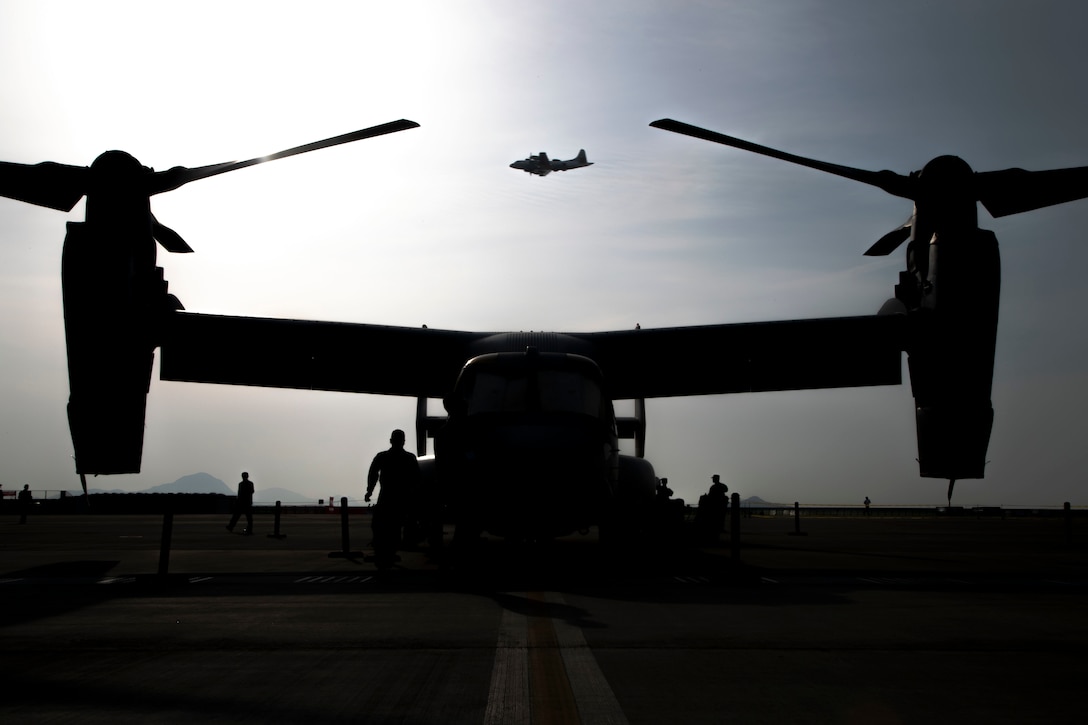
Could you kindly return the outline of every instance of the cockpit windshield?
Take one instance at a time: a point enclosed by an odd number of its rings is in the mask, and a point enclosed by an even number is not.
[[[475,377],[468,399],[468,414],[499,412],[533,411],[578,413],[597,417],[601,415],[601,390],[597,382],[575,371],[565,370],[530,370],[520,369],[507,371],[480,371]]]

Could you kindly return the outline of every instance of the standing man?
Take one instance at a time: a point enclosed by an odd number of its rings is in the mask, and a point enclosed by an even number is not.
[[[227,526],[227,530],[233,532],[234,528],[243,513],[246,518],[246,527],[243,531],[243,535],[252,535],[253,525],[252,511],[253,507],[253,499],[255,490],[254,483],[249,478],[248,472],[242,472],[242,478],[237,487],[237,497],[235,505],[235,509],[230,522]]]
[[[719,474],[714,474],[712,477],[712,483],[708,490],[708,496],[711,500],[713,515],[714,533],[715,539],[720,532],[724,531],[727,518],[729,502],[728,489],[727,485],[721,482]]]
[[[374,458],[368,472],[365,501],[370,502],[376,485],[380,482],[381,488],[372,518],[373,539],[376,563],[381,569],[390,566],[396,561],[396,551],[401,538],[401,532],[411,509],[420,481],[419,465],[416,456],[404,449],[405,433],[399,428],[391,433],[389,449],[378,453]]]
[[[18,501],[20,513],[20,524],[26,524],[27,516],[33,503],[33,497],[28,484],[25,484],[23,488],[19,493],[18,497]]]
[[[725,522],[728,510],[728,486],[721,482],[719,474],[714,474],[708,492],[700,497],[696,515],[696,525],[697,539],[704,545],[717,543],[720,533],[725,529]]]

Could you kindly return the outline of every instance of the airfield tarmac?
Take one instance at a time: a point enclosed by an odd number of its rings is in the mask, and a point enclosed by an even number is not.
[[[272,517],[259,516],[254,537],[226,533],[224,516],[175,516],[167,575],[159,575],[162,516],[34,515],[24,527],[11,515],[0,519],[0,713],[5,722],[189,722],[195,719],[245,722],[510,723],[904,723],[927,722],[1055,723],[1084,721],[1083,654],[1088,644],[1088,522],[1077,518],[1069,531],[1060,518],[803,518],[799,537],[791,517],[742,519],[740,561],[732,559],[726,535],[718,547],[673,549],[649,540],[621,558],[601,547],[592,533],[537,545],[486,540],[469,558],[433,560],[426,551],[405,552],[397,568],[382,573],[362,557],[370,543],[367,517],[352,518],[348,556],[344,556],[338,515],[287,513],[280,524],[284,538],[270,538]]]

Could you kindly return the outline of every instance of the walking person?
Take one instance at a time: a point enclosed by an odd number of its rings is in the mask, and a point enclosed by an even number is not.
[[[237,495],[234,512],[226,529],[232,533],[240,517],[244,514],[246,519],[246,526],[243,530],[243,535],[252,535],[253,529],[253,518],[252,513],[255,488],[253,481],[249,479],[249,472],[242,472],[242,478],[237,487]]]

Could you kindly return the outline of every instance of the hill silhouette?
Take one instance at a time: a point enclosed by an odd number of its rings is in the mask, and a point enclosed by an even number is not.
[[[227,484],[223,481],[207,473],[202,472],[184,476],[171,483],[160,485],[141,491],[145,493],[207,493],[233,496],[236,492],[235,488]],[[256,503],[273,503],[277,501],[295,503],[310,501],[311,497],[302,495],[284,488],[275,487],[264,489],[258,485],[253,498]]]
[[[234,490],[221,480],[209,474],[201,472],[184,476],[171,483],[164,484],[145,489],[145,493],[215,493],[229,495],[234,495]]]

